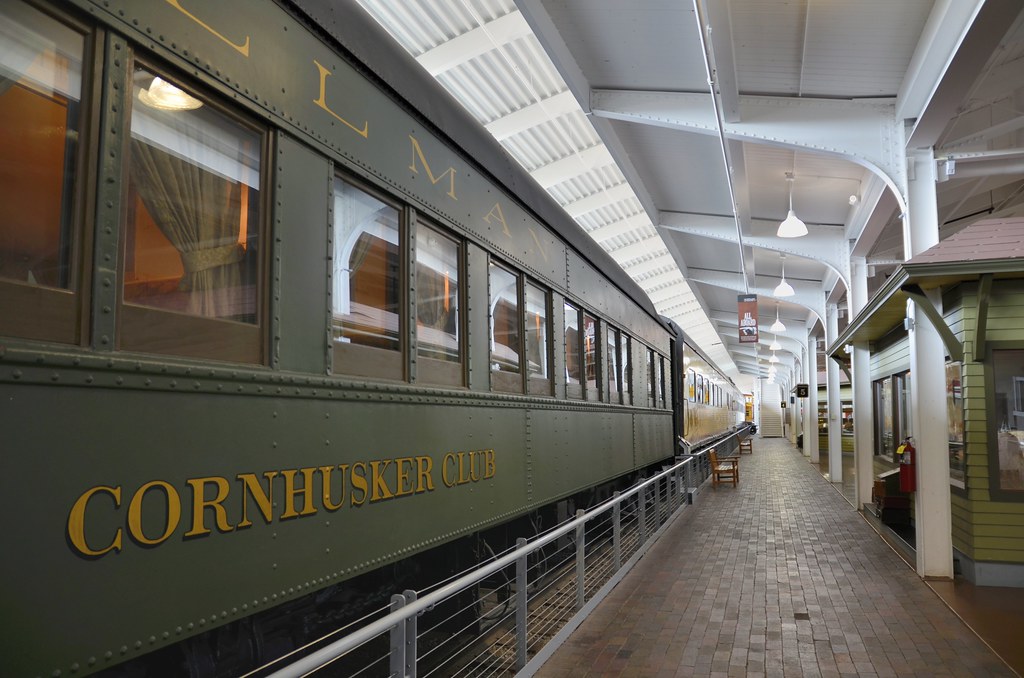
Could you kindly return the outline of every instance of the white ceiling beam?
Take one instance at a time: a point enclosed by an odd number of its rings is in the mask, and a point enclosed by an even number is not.
[[[502,141],[517,134],[570,113],[581,110],[574,96],[568,89],[545,99],[533,103],[487,123],[485,127],[498,141]]]
[[[562,77],[585,114],[590,114],[591,85],[566,44],[543,4],[543,0],[517,0],[516,4],[557,71]],[[633,187],[635,197],[652,220],[656,219],[657,206],[611,124],[606,120],[591,118],[591,123],[629,184]]]
[[[433,76],[437,76],[496,48],[513,41],[530,35],[530,26],[520,12],[514,11],[445,42],[417,57],[417,61]]]
[[[651,228],[652,224],[650,219],[646,214],[642,213],[613,222],[608,223],[588,232],[588,233],[594,240],[599,242],[630,233],[639,229],[647,228]]]
[[[823,263],[848,282],[850,273],[848,242],[841,232],[834,229],[812,228],[808,234],[800,238],[788,239],[760,236],[747,236],[743,238],[744,245],[774,251],[791,254]],[[733,218],[687,213],[662,211],[659,227],[676,232],[730,242],[737,242]],[[757,222],[764,220],[751,220]]]
[[[665,244],[659,235],[656,234],[631,244],[617,249],[611,249],[607,250],[612,257],[619,263],[625,262],[642,256],[646,254],[658,252],[665,249]]]
[[[667,250],[657,253],[653,258],[642,261],[636,261],[623,266],[624,270],[632,277],[636,280],[640,276],[645,275],[655,270],[669,266],[675,267],[675,261]],[[672,273],[678,274],[678,269],[674,267]]]
[[[805,307],[817,316],[819,320],[823,319],[825,314],[824,299],[820,286],[809,284],[794,280],[788,280],[796,292],[793,296],[782,298],[774,296],[773,287],[751,287],[748,293],[767,299],[776,299]],[[716,271],[702,271],[698,273],[691,271],[688,277],[688,282],[692,287],[694,283],[700,283],[731,290],[741,293],[745,292],[740,275],[735,273],[724,273]]]
[[[789,148],[805,149],[841,158],[865,167],[876,173],[902,197],[906,195],[906,169],[903,150],[903,128],[896,123],[894,99],[844,100],[740,95],[739,100],[742,120],[738,122],[723,122],[723,132],[728,138]],[[718,134],[709,94],[596,89],[591,92],[590,106],[593,116],[711,135]]]
[[[662,285],[673,283],[683,280],[681,273],[676,268],[651,277],[636,281],[644,290],[655,289]]]
[[[945,143],[942,148],[936,151],[936,155],[940,158],[948,151],[959,150],[966,150],[962,147],[977,145],[984,147],[988,141],[1017,131],[1024,128],[1024,115],[1022,115],[954,140]]]
[[[615,163],[604,144],[598,144],[589,148],[580,150],[570,155],[530,171],[531,176],[546,190],[553,186],[591,171]]]
[[[635,198],[635,194],[629,183],[623,182],[562,206],[565,211],[574,219],[588,213],[604,207]]]
[[[899,95],[896,114],[900,119],[914,120],[912,127],[907,134],[906,148],[925,148],[935,146],[952,118],[956,116],[966,96],[981,74],[1009,28],[1014,25],[1023,8],[1019,0],[941,0],[935,7],[924,32],[925,36],[912,60]]]
[[[735,63],[733,55],[733,42],[729,9],[729,3],[716,0],[711,0],[705,4],[707,27],[698,27],[698,30],[705,30],[715,82],[721,104],[721,115],[726,122],[736,122],[740,120],[739,96]]]

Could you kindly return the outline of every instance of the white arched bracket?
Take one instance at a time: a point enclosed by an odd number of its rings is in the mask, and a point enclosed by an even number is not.
[[[822,263],[832,269],[848,288],[851,277],[849,241],[841,229],[830,227],[826,228],[813,228],[807,235],[797,239],[781,239],[776,237],[744,236],[743,245],[811,259]],[[659,227],[684,234],[731,242],[737,242],[735,223],[732,218],[678,212],[660,211]],[[760,223],[759,219],[751,223]]]
[[[783,147],[802,149],[839,157],[867,168],[880,177],[893,191],[900,203],[901,211],[905,211],[907,202],[907,174],[904,150],[905,142],[903,126],[895,117],[895,99],[843,100],[757,96],[739,96],[741,122],[723,122],[723,132],[727,138]],[[594,116],[705,134],[719,134],[709,94],[596,89],[590,95],[591,112]]]
[[[736,273],[727,273],[712,271],[701,271],[698,275],[691,270],[688,274],[688,281],[710,285],[732,290],[741,293],[757,294],[761,298],[778,300],[805,307],[817,316],[818,320],[824,324],[825,312],[824,300],[825,296],[817,286],[812,286],[798,281],[794,284],[795,294],[784,299],[774,296],[772,287],[755,287],[744,289],[742,277]]]

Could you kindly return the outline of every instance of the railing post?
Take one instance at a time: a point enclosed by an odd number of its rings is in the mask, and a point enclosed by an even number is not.
[[[516,664],[517,670],[521,670],[527,665],[527,635],[528,613],[528,555],[524,553],[516,559]],[[527,544],[527,539],[520,537],[516,543],[517,549],[523,549]]]
[[[576,574],[577,586],[576,607],[577,611],[583,608],[585,601],[585,523],[582,523],[576,527]],[[582,517],[585,513],[582,509],[578,509],[576,513],[577,518]]]
[[[613,546],[614,572],[618,572],[621,567],[621,502],[617,502],[613,507],[612,515],[613,521]],[[620,491],[615,491],[613,496],[616,500],[620,495]]]
[[[405,627],[405,678],[417,678],[418,616],[414,614],[406,618]],[[417,598],[417,594],[415,590],[408,589],[403,592],[406,604],[412,604]]]
[[[406,644],[406,625],[403,621],[391,628],[390,637],[390,668],[389,676],[403,678],[405,674]],[[391,597],[391,611],[396,611],[405,606],[406,602],[405,595],[396,594]]]
[[[646,509],[646,499],[647,487],[643,486],[637,494],[639,523],[640,535],[639,543],[642,545],[646,542],[647,538]]]
[[[655,502],[654,506],[655,514],[655,530],[663,523],[663,507],[661,487],[662,485],[662,478],[658,478],[654,484]]]

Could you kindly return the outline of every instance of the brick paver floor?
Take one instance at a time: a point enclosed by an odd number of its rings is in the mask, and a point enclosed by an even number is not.
[[[694,507],[672,525],[652,549],[536,674],[544,677],[591,676],[959,676],[1011,676],[1016,675],[964,625],[787,440],[755,438],[753,455],[742,456],[739,486],[704,490]]]

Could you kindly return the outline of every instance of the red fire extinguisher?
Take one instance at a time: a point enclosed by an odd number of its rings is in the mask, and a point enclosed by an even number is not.
[[[907,437],[897,450],[897,452],[900,456],[900,464],[899,469],[900,491],[907,493],[916,492],[916,471],[915,456],[916,452],[911,437]]]

